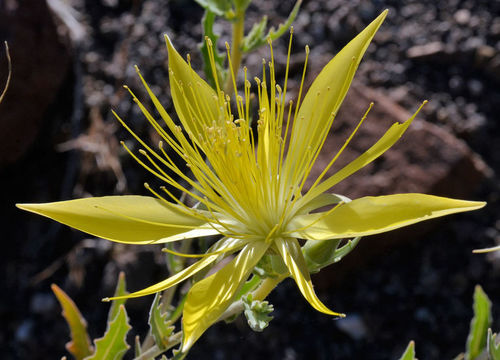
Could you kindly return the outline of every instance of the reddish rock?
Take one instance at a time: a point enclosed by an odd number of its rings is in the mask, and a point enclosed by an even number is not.
[[[37,135],[48,106],[54,101],[60,87],[67,74],[70,63],[70,59],[68,47],[64,45],[58,35],[54,21],[45,1],[35,0],[28,0],[18,1],[13,0],[0,2],[0,41],[8,40],[13,66],[12,81],[4,100],[0,105],[0,167],[16,160],[27,150]],[[0,54],[0,86],[2,90],[7,74],[7,60],[2,47]]]

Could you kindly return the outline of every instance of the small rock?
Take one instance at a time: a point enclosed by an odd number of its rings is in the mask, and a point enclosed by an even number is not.
[[[445,46],[442,42],[436,41],[437,42],[432,42],[424,45],[420,45],[414,46],[408,49],[406,53],[408,58],[413,59],[418,59],[423,60],[432,58],[436,58],[445,54]]]
[[[461,9],[456,12],[455,11],[454,18],[458,25],[465,25],[469,23],[471,16],[471,14],[469,10],[465,9]]]
[[[497,51],[493,47],[486,45],[481,45],[483,46],[479,46],[476,50],[475,59],[475,65],[479,67],[483,67],[484,66],[493,58],[494,58],[497,53]]]
[[[53,294],[49,293],[37,293],[31,298],[30,307],[31,312],[37,314],[46,314],[52,311],[55,307],[56,303]]]
[[[365,338],[367,333],[367,329],[365,324],[363,320],[359,315],[354,313],[350,313],[346,318],[340,320],[335,323],[339,329],[347,334],[355,340],[359,340]]]

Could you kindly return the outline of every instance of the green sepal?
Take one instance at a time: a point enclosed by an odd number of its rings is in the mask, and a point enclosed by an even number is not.
[[[282,272],[288,272],[287,268],[278,256],[266,254],[260,259],[258,263],[254,268],[253,272],[261,278],[269,277],[274,278],[278,277],[284,273]]]
[[[225,53],[219,53],[217,49],[217,42],[220,36],[214,33],[213,28],[214,21],[217,14],[209,9],[206,9],[202,20],[203,36],[200,45],[200,50],[202,55],[203,65],[203,69],[206,77],[211,86],[215,89],[215,76],[218,76],[219,83],[224,83],[227,72],[224,67],[224,63],[226,59]],[[210,60],[207,42],[205,39],[207,37],[210,39],[213,45],[213,50],[216,70],[216,74],[213,74],[212,68],[210,64]]]
[[[161,296],[160,293],[156,293],[155,297],[150,310],[148,323],[150,327],[151,333],[155,340],[156,345],[161,349],[167,349],[169,344],[169,337],[173,334],[174,328],[169,320],[169,313],[167,312],[162,313],[161,308],[160,300]]]
[[[415,357],[415,346],[414,341],[410,341],[405,351],[399,360],[417,360]]]
[[[249,325],[252,330],[257,332],[261,332],[270,324],[268,323],[274,318],[268,314],[275,310],[274,309],[273,305],[266,301],[253,300],[251,293],[246,296],[242,297],[244,308],[244,314],[247,319]]]
[[[117,315],[119,311],[120,306],[125,304],[126,300],[124,297],[123,299],[119,299],[111,301],[111,305],[108,313],[108,317],[107,321],[108,323],[114,320]],[[117,285],[114,293],[114,297],[124,296],[130,294],[126,289],[126,283],[125,276],[124,272],[120,272],[119,275]]]
[[[219,16],[224,16],[228,13],[232,11],[231,0],[195,0],[198,4],[206,10],[211,12]]]
[[[496,340],[497,334],[495,333],[493,334],[491,329],[488,329],[487,345],[487,349],[489,357],[490,360],[500,360],[500,343]]]
[[[491,302],[486,294],[483,290],[480,285],[476,285],[474,295],[474,303],[473,307],[474,311],[474,316],[471,321],[469,334],[467,340],[465,356],[465,360],[473,360],[477,358],[485,348],[487,343],[487,334],[492,321],[491,310]]]
[[[114,320],[108,323],[107,329],[103,337],[94,340],[95,348],[95,352],[90,356],[85,358],[85,360],[118,360],[122,359],[127,350],[131,347],[126,343],[126,337],[128,332],[131,328],[124,305],[120,305],[118,312]]]
[[[63,290],[56,285],[52,283],[51,288],[58,300],[63,310],[62,314],[66,321],[70,329],[71,341],[66,344],[66,349],[73,355],[76,360],[82,360],[92,353],[93,349],[90,342],[90,339],[87,332],[87,325],[86,321],[73,301]]]

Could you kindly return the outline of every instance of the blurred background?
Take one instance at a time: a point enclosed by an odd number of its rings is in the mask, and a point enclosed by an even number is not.
[[[450,359],[464,350],[471,317],[473,286],[480,283],[493,301],[494,330],[500,330],[500,254],[472,255],[471,250],[500,244],[500,185],[497,174],[500,170],[500,2],[496,0],[371,1],[305,0],[294,24],[295,36],[291,60],[290,96],[297,94],[306,43],[312,48],[306,82],[310,83],[332,56],[385,8],[390,12],[367,52],[315,171],[328,162],[373,100],[376,105],[342,161],[346,162],[371,146],[394,121],[403,121],[426,99],[430,101],[402,140],[381,158],[332,190],[350,197],[405,192],[416,192],[488,201],[487,208],[416,226],[382,237],[364,238],[353,254],[312,278],[320,298],[333,309],[349,315],[340,321],[313,311],[289,279],[268,297],[275,307],[274,319],[263,333],[253,333],[241,317],[231,324],[218,324],[210,329],[194,347],[188,359],[398,359],[410,340],[415,340],[419,359]],[[0,165],[2,244],[0,255],[0,348],[3,359],[45,359],[62,357],[69,333],[49,284],[57,283],[73,298],[88,321],[91,338],[103,336],[108,305],[99,300],[112,293],[120,270],[125,271],[130,290],[137,290],[168,276],[160,246],[131,247],[94,239],[53,222],[15,209],[14,203],[65,200],[78,197],[120,194],[147,194],[142,185],[144,181],[155,182],[119,147],[120,139],[134,144],[109,111],[114,108],[142,137],[155,143],[159,140],[121,85],[127,84],[147,103],[133,66],[137,64],[170,114],[174,115],[169,95],[163,34],[167,32],[182,55],[190,51],[195,68],[200,69],[199,47],[203,10],[192,0],[0,0],[0,41],[8,40],[13,64],[12,83],[0,108]],[[248,11],[248,27],[266,14],[274,27],[286,19],[295,1],[254,0]],[[128,301],[127,306],[134,328],[129,344],[137,333],[143,338],[147,330],[147,315],[152,297]],[[243,60],[254,76],[260,76],[261,57],[268,56],[265,48]],[[274,43],[280,77],[284,76],[287,38]],[[0,82],[7,78],[7,60],[2,50],[0,57]],[[215,28],[228,41],[229,26],[220,22]]]

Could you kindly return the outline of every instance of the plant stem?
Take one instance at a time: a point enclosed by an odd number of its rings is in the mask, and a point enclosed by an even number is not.
[[[234,76],[237,77],[238,71],[242,60],[241,43],[243,39],[244,33],[244,20],[245,10],[239,10],[233,23],[232,28],[231,60],[230,60],[235,73]],[[228,75],[223,89],[226,94],[231,95],[234,90],[233,87],[233,83],[231,75]]]
[[[180,331],[170,336],[169,341],[169,343],[167,347],[163,349],[160,349],[157,345],[151,346],[148,350],[144,351],[141,355],[133,359],[134,360],[148,360],[155,357],[160,355],[180,342],[182,338],[182,331]]]

